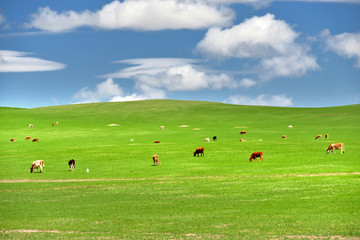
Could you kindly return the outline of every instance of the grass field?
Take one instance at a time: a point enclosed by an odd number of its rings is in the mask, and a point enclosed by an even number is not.
[[[291,108],[243,106],[191,101],[151,100],[135,102],[86,104],[29,109],[0,108],[0,203],[0,239],[217,239],[360,239],[360,105],[325,108]],[[346,154],[326,154],[327,145],[334,142],[344,142]],[[46,161],[44,173],[30,173],[31,162],[38,159]],[[264,162],[249,162],[250,154],[256,151],[264,151]],[[199,146],[205,147],[205,157],[193,157],[194,149]],[[159,155],[161,166],[153,166],[152,157],[154,153]],[[76,170],[72,173],[67,163],[72,158],[76,160]],[[329,139],[313,140],[317,134],[329,134]],[[218,140],[205,143],[203,138],[217,136]],[[39,143],[24,140],[26,136],[39,139]],[[247,135],[239,135],[240,130],[247,130]],[[61,124],[55,126],[50,125],[57,121]],[[10,143],[10,138],[15,138],[16,142]],[[31,122],[35,128],[27,128]],[[282,139],[281,135],[287,135],[287,139]],[[158,139],[161,144],[153,144]],[[240,142],[241,137],[247,141]]]

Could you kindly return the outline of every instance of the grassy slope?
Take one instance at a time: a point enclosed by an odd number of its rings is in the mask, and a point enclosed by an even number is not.
[[[360,236],[360,206],[359,175],[333,175],[360,172],[359,131],[360,105],[311,109],[241,106],[202,102],[158,100],[149,101],[63,106],[32,109],[0,108],[0,143],[1,157],[0,180],[59,180],[82,179],[107,179],[109,181],[0,183],[1,202],[0,219],[0,238],[33,238],[37,237],[88,238],[102,237],[143,239],[204,238],[285,238],[311,236]],[[325,155],[325,151],[330,142],[345,142],[346,154]],[[43,159],[46,166],[44,174],[30,174],[29,170],[32,160]],[[249,163],[248,158],[253,151],[264,151],[264,162]],[[191,154],[197,146],[205,146],[205,158],[194,158]],[[154,153],[159,154],[162,166],[153,168],[151,158]],[[70,172],[66,162],[72,158],[77,160],[75,172]],[[330,134],[330,139],[314,141],[315,134]],[[218,135],[218,142],[204,143],[203,138]],[[40,143],[24,141],[25,136],[39,137]],[[18,229],[37,229],[41,232],[23,233]],[[247,136],[239,136],[240,130],[248,130]],[[60,126],[52,127],[50,123],[60,121]],[[32,122],[35,126],[32,130],[26,127]],[[34,204],[42,206],[39,210],[34,209]],[[115,127],[106,126],[112,123],[120,124]],[[287,140],[280,139],[283,134],[288,136]],[[15,143],[8,142],[13,137],[17,139]],[[152,144],[156,140],[160,140],[161,144]],[[165,126],[165,130],[158,130],[161,125]],[[247,142],[238,142],[243,137]],[[90,173],[86,173],[85,168],[90,168]],[[187,124],[189,128],[179,128]]]

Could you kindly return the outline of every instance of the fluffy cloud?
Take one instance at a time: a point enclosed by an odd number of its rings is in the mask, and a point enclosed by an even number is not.
[[[339,55],[346,58],[354,58],[356,59],[356,63],[355,67],[360,68],[360,32],[358,33],[344,33],[336,35],[331,35],[329,30],[324,30],[321,34],[322,38],[324,41],[327,49],[334,52]]]
[[[28,57],[29,53],[14,51],[0,50],[0,72],[26,72],[47,71],[51,71],[64,69],[67,65],[60,63],[33,57]]]
[[[122,95],[123,93],[122,89],[115,83],[114,83],[113,79],[110,78],[105,81],[97,85],[94,91],[88,89],[90,88],[86,87],[85,87],[78,92],[73,96],[74,99],[78,99],[83,103],[99,102],[101,101],[108,100],[111,98]]]
[[[131,29],[149,31],[153,31],[167,29],[201,29],[213,26],[230,26],[234,17],[234,12],[229,8],[207,3],[203,1],[156,0],[126,0],[122,2],[116,0],[106,5],[101,9],[94,12],[87,10],[82,12],[66,11],[59,13],[50,9],[49,7],[40,8],[37,13],[31,16],[31,20],[26,27],[40,29],[46,31],[59,32],[70,31],[80,27],[89,27],[109,30],[118,29]]]
[[[255,16],[229,29],[223,29],[216,27],[209,29],[203,40],[198,43],[197,50],[211,58],[243,58],[259,60],[259,64],[256,68],[256,71],[262,79],[267,80],[276,77],[283,77],[300,76],[311,70],[315,70],[319,68],[315,57],[308,54],[309,46],[299,44],[295,42],[299,35],[284,21],[275,19],[275,15],[267,14],[261,17]]]
[[[123,90],[112,78],[109,78],[104,81],[96,85],[95,89],[91,90],[87,87],[82,88],[79,92],[75,93],[73,97],[74,99],[78,100],[77,104],[82,103],[90,103],[106,101],[112,102],[133,101],[149,99],[161,99],[166,97],[166,94],[161,90],[145,86],[141,90],[142,94],[135,93],[128,95],[125,94]]]
[[[232,96],[227,100],[225,102],[233,104],[242,105],[253,105],[272,106],[277,106],[286,107],[291,106],[293,105],[292,100],[292,98],[287,97],[284,95],[269,95],[261,94],[256,97],[255,98],[238,95]]]

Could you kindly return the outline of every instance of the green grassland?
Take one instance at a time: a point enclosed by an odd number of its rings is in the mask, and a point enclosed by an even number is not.
[[[85,104],[28,109],[0,108],[0,203],[0,239],[219,239],[360,239],[360,231],[360,105],[323,108],[290,108],[229,105],[225,104],[193,101],[150,100],[134,102]],[[334,142],[344,142],[346,154],[326,154],[327,145]],[[30,173],[31,162],[38,159],[46,161],[44,173]],[[264,162],[249,162],[250,154],[256,151],[264,151]],[[205,147],[205,157],[194,157],[193,152],[198,145]],[[152,157],[154,153],[159,155],[161,166],[153,166]],[[76,170],[72,173],[67,163],[71,159],[76,159]],[[317,134],[329,134],[329,139],[313,140]],[[217,141],[204,142],[204,138],[218,136]],[[39,139],[39,143],[24,140],[26,136]],[[240,130],[247,130],[247,135],[239,135]],[[34,124],[34,128],[27,128],[30,123]],[[16,142],[10,143],[10,138],[15,138]],[[281,135],[287,135],[287,139],[282,139]],[[52,126],[57,120],[60,125]],[[162,143],[153,144],[157,139]]]

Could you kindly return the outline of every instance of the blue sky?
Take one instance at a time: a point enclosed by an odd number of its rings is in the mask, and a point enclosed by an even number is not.
[[[360,0],[272,0],[134,0],[110,1],[89,0],[85,1],[41,0],[0,0],[0,106],[28,108],[79,103],[125,101],[149,99],[169,99],[214,101],[234,104],[302,107],[325,107],[360,103]]]

